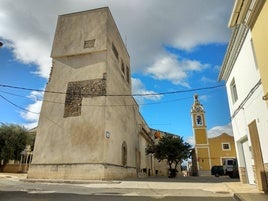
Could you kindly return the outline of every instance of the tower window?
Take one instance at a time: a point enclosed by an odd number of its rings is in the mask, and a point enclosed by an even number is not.
[[[119,55],[117,50],[113,43],[112,44],[112,50],[114,54],[117,59],[118,61],[119,59]]]
[[[121,70],[123,73],[124,75],[125,73],[125,68],[123,60],[121,60]]]
[[[196,118],[196,125],[198,126],[202,126],[203,125],[202,116],[201,115],[197,115]]]
[[[126,66],[126,74],[127,82],[130,83],[130,71],[128,66]]]
[[[238,99],[238,98],[236,86],[235,80],[233,79],[230,85],[230,87],[233,103],[235,103]]]
[[[122,151],[121,149],[122,153],[122,165],[125,166],[127,165],[127,145],[125,141],[122,143]]]

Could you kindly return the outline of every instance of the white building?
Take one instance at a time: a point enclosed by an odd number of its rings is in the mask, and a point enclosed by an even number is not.
[[[239,167],[240,178],[242,183],[257,184],[260,190],[267,190],[268,155],[268,110],[266,102],[262,98],[265,94],[263,89],[262,82],[257,63],[254,51],[254,46],[252,40],[251,30],[246,23],[240,23],[233,27],[233,32],[231,38],[223,63],[219,77],[220,80],[226,80],[226,85],[229,104],[230,112],[237,152]],[[239,11],[235,13],[239,16]]]

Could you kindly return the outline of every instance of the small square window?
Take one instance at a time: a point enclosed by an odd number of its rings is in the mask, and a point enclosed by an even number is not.
[[[222,143],[222,149],[225,150],[230,150],[231,148],[230,147],[230,143]]]
[[[95,39],[91,40],[88,40],[84,41],[84,48],[93,48],[95,44]]]

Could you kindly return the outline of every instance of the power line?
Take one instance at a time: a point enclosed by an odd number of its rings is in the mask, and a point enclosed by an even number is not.
[[[168,92],[141,94],[135,94],[132,96],[148,96],[157,95],[162,94],[160,95],[173,94],[186,92],[211,89],[222,87],[225,85],[215,85],[217,86],[206,87],[194,89],[178,91]],[[68,93],[52,91],[39,90],[28,88],[13,86],[8,85],[4,85],[0,84],[0,87],[4,87],[9,88],[24,90],[33,91],[45,92],[52,93],[66,94]],[[139,105],[144,106],[151,105],[162,104],[166,103],[175,102],[191,98],[193,97],[184,97],[182,98],[164,101],[162,101],[155,103],[139,103]],[[1,95],[0,96],[0,97],[10,104],[22,110],[32,113],[37,114],[41,114],[39,113],[33,112],[18,105],[11,101],[5,97]],[[82,106],[101,107],[105,107],[109,106],[114,107],[130,107],[135,105],[133,104],[128,104],[130,105],[125,104],[107,105],[86,105],[86,104]],[[61,104],[66,104],[62,102],[61,102],[46,100],[45,99],[41,100],[40,99],[37,101],[42,101],[50,103]],[[15,96],[22,97],[26,98],[25,97],[25,96],[18,95],[13,93],[5,92],[0,90],[0,92]],[[110,96],[117,96],[115,95],[107,95]],[[126,96],[126,95],[118,95],[121,96]],[[127,96],[131,96],[132,95],[128,95]]]
[[[22,107],[14,103],[6,98],[0,94],[0,97],[5,100],[5,101],[18,108],[25,111],[36,114],[40,114],[41,113],[33,112]]]
[[[180,101],[183,100],[193,98],[191,97],[184,97],[182,98],[169,100],[163,101],[159,101],[155,103],[139,103],[140,106],[154,105]],[[161,93],[162,95],[164,94],[168,94],[172,93],[173,94],[177,92],[186,92],[196,90],[212,89],[215,88],[222,87],[222,85],[218,85],[218,86],[207,87],[203,88],[180,91],[166,92]],[[103,105],[104,104],[98,105],[94,104],[90,105],[84,104],[83,106],[101,107],[108,106],[115,107],[126,106],[124,107],[130,106],[134,106],[134,104],[127,104]],[[65,104],[64,102],[60,102],[48,100],[42,99],[38,99],[38,101],[41,101],[50,103],[61,104]],[[18,87],[6,85],[0,85],[1,86],[3,87],[14,88],[18,89],[17,88],[25,90],[34,90],[34,89]],[[21,109],[29,111],[17,105],[6,98],[2,96],[6,101],[15,106],[16,106]],[[0,92],[15,96],[20,97],[27,98],[24,96],[18,95],[16,94],[3,91],[0,90]],[[145,95],[151,96],[151,94],[141,94],[145,96],[147,96]],[[39,91],[44,92],[43,90],[39,90]],[[61,95],[64,92],[60,92]],[[208,94],[210,93],[206,93],[204,94]],[[52,92],[55,93],[57,92]]]
[[[211,89],[222,87],[225,85],[219,85],[217,86],[207,87],[195,89],[179,91],[168,92],[164,92],[156,94],[137,94],[135,95],[144,96],[159,95],[159,94],[163,95],[168,94],[172,94],[181,93],[185,92],[202,90]],[[35,114],[40,115],[40,113],[31,111],[20,106],[16,104],[0,94],[0,98],[1,98],[10,104],[21,110],[31,113]],[[167,103],[174,102],[186,99],[193,98],[191,97],[184,97],[182,98],[164,101],[162,101],[155,103],[143,103],[145,104],[140,103],[139,105],[150,105]],[[102,107],[132,107],[136,105],[134,104],[128,104],[130,105],[125,104],[119,105],[121,104],[115,105],[88,105],[84,104],[83,106]],[[38,90],[27,88],[17,87],[6,85],[0,85],[0,87],[5,87],[18,89],[36,91],[43,92],[47,92],[43,90]],[[25,98],[27,97],[16,94],[3,91],[0,90],[0,92],[15,96],[19,97],[23,97]],[[37,101],[41,101],[48,102],[58,104],[64,104],[66,103],[53,101],[45,100],[46,99],[40,100],[40,99]],[[51,119],[46,116],[44,117],[47,119],[58,126],[59,127],[63,129],[60,125]],[[51,92],[53,93],[66,94],[68,93],[58,92]],[[204,93],[207,94],[209,93]],[[112,95],[115,96],[117,95]],[[132,95],[127,95],[130,96]]]
[[[29,98],[23,95],[20,95],[8,92],[0,90],[0,93],[4,93],[10,95],[18,97],[27,98]]]
[[[26,109],[14,103],[6,98],[0,94],[0,98],[4,99],[5,101],[18,108],[21,110],[22,110],[35,114],[40,115],[40,113],[34,112]],[[62,129],[64,129],[62,126],[46,116],[45,114],[44,116],[45,118],[53,123],[57,126],[61,128]]]
[[[214,85],[216,86],[212,86],[199,88],[184,90],[175,91],[167,92],[152,93],[136,94],[129,95],[119,94],[113,94],[103,95],[104,97],[106,96],[110,96],[133,97],[137,96],[141,97],[148,96],[156,96],[163,95],[176,94],[190,92],[194,91],[198,91],[214,89],[222,87],[225,87],[225,85]],[[23,87],[22,87],[0,84],[0,87],[15,89],[30,91],[35,91],[45,93],[43,92],[49,93],[60,94],[64,95],[68,94],[67,92],[53,91],[36,89]],[[0,98],[1,98],[10,104],[19,109],[27,112],[39,115],[41,113],[37,112],[34,112],[24,108],[11,101],[2,95],[0,93]],[[83,106],[102,107],[120,107],[118,106],[127,107],[131,107],[136,106],[136,104],[132,103],[134,104],[130,104],[106,105],[88,105],[84,104]],[[183,98],[171,100],[156,102],[158,103],[141,103],[137,105],[148,105],[160,104],[179,101],[184,99],[188,99],[193,97],[183,97]],[[23,97],[26,98],[25,96],[3,91],[0,90],[0,92],[19,97]],[[37,101],[41,101],[48,102],[58,104],[66,104],[62,102],[51,101],[45,99],[41,100],[40,99]],[[44,117],[46,118],[61,128],[63,128],[62,127],[48,117]],[[99,95],[91,94],[93,95],[91,96],[101,96]],[[88,94],[80,94],[83,95],[90,95]]]
[[[22,90],[31,91],[45,92],[50,93],[65,94],[67,93],[64,92],[59,92],[53,91],[43,90],[30,88],[22,87],[8,85],[0,84],[0,87],[9,88]]]
[[[189,92],[196,91],[206,90],[218,88],[226,86],[224,85],[216,85],[214,86],[204,87],[192,89],[185,90],[181,90],[168,92],[148,93],[134,94],[107,94],[102,96],[156,96],[163,95],[176,94]],[[33,91],[43,92],[48,93],[63,94],[65,95],[69,93],[65,92],[55,91],[44,90],[29,88],[15,86],[0,84],[0,87],[10,88],[22,90]],[[80,94],[83,95],[90,95],[95,96],[92,94]],[[99,95],[95,95],[96,96],[100,96]]]
[[[184,90],[173,91],[171,92],[165,92],[153,93],[149,94],[151,93],[143,94],[134,94],[131,96],[146,96],[159,95],[163,95],[174,94],[183,93],[195,91],[199,91],[213,89],[223,87],[226,85],[214,85],[216,86],[212,86],[199,88]]]
[[[169,100],[165,101],[161,101],[156,103],[141,103],[137,105],[145,106],[158,104],[162,104],[166,103],[175,102],[183,100],[193,98],[191,97],[184,97],[182,98]],[[93,104],[91,105],[83,104],[83,106],[94,107],[132,107],[136,105],[134,104],[127,104],[103,105],[104,104],[97,105]],[[35,114],[39,114],[41,113],[34,112],[24,108],[16,104],[0,94],[0,98],[4,99],[5,101],[14,106],[20,109],[21,110],[29,112]],[[40,101],[57,104],[65,104],[64,102],[60,102],[47,100],[43,99],[44,100],[38,99],[38,101]],[[26,98],[25,96],[18,95],[13,93],[5,92],[0,90],[0,92],[15,96]],[[203,88],[201,89],[211,89],[221,87],[220,84],[219,86]],[[166,92],[169,93],[175,93],[173,92]],[[206,93],[204,94],[208,94],[210,93]],[[13,86],[8,86],[11,87]]]

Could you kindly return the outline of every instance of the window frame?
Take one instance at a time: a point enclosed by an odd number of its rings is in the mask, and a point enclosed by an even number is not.
[[[123,74],[124,76],[125,74],[125,65],[123,60],[121,58],[121,71]]]
[[[114,44],[113,42],[112,44],[112,49],[113,53],[117,60],[118,62],[119,60],[119,54],[117,49]]]
[[[203,119],[202,115],[196,115],[196,119],[195,117],[196,121],[196,125],[199,126],[203,126],[204,124],[203,123]]]
[[[126,65],[126,78],[128,83],[130,83],[130,70],[128,65]]]
[[[222,150],[225,151],[230,151],[231,149],[231,144],[228,142],[223,142],[222,145]],[[228,148],[225,148],[224,145],[228,145]]]
[[[234,78],[233,78],[230,84],[230,89],[233,103],[234,103],[238,100],[237,87],[236,83]]]

